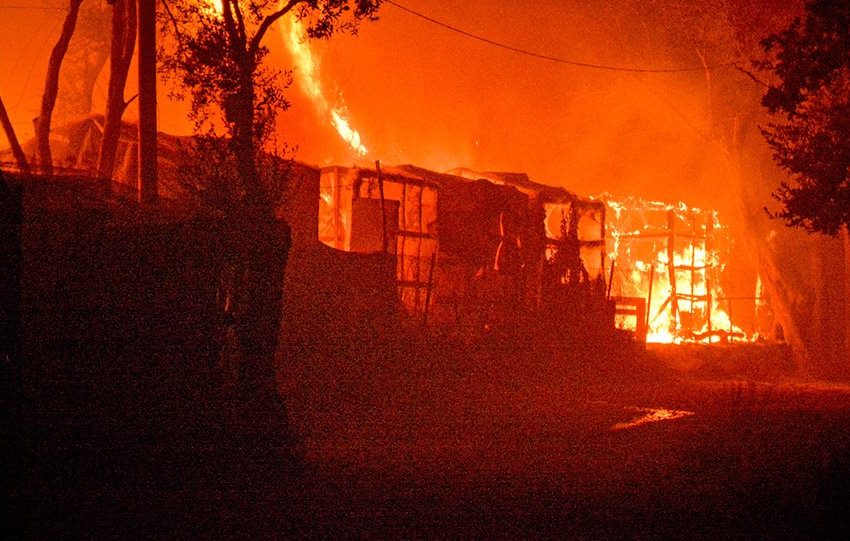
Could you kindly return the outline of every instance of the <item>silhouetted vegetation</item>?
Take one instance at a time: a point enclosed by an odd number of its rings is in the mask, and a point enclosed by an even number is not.
[[[769,125],[763,132],[780,166],[793,176],[794,184],[782,182],[774,195],[785,207],[775,215],[789,225],[833,236],[850,222],[850,187],[847,182],[850,165],[850,5],[840,0],[812,0],[806,6],[805,17],[797,19],[786,29],[765,39],[762,46],[769,57],[758,64],[779,79],[770,86],[763,98],[763,104],[770,112],[784,116],[784,120]]]

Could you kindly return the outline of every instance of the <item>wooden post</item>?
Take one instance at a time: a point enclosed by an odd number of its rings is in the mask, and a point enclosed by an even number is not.
[[[422,224],[423,218],[423,212],[422,210],[424,185],[420,185],[418,195],[418,220],[417,231],[419,234],[416,239],[417,245],[416,268],[416,287],[414,293],[414,303],[418,308],[420,297],[420,286],[422,279],[421,265],[422,257],[422,246],[423,240],[422,236],[423,230]],[[430,292],[426,292],[427,296]]]
[[[668,272],[671,290],[670,303],[671,301],[671,329],[674,333],[678,328],[678,300],[676,282],[675,255],[675,215],[672,209],[667,213],[668,231],[667,249],[668,259]]]
[[[729,307],[728,314],[730,322],[729,327],[729,333],[727,339],[727,343],[732,343],[733,339],[734,326],[732,322],[732,307],[733,301],[731,296],[728,301],[729,303]]]
[[[430,264],[428,281],[426,293],[425,303],[423,311],[423,325],[427,325],[427,321],[430,303],[431,301],[434,278],[435,268],[437,257],[437,245],[432,255]]]
[[[613,283],[614,274],[616,259],[612,259],[611,265],[609,273],[609,281],[607,289],[606,298],[608,300],[610,300]],[[622,296],[622,291],[621,294]]]
[[[648,330],[650,321],[651,302],[653,286],[654,282],[655,266],[654,261],[652,262],[650,273],[649,285],[646,304],[646,321],[645,326]]]
[[[30,169],[23,151],[16,136],[14,129],[1,98],[0,99],[0,124],[1,122],[11,147],[19,169],[26,174],[30,174]]]
[[[606,231],[606,211],[607,205],[603,204],[601,208],[600,226],[601,232],[601,241],[602,241],[600,253],[600,271],[603,272],[603,279],[604,277],[604,273],[606,253],[605,235]],[[611,277],[613,280],[613,271]],[[608,296],[610,299],[610,292]],[[610,290],[610,284],[609,286],[609,292]]]
[[[376,160],[375,163],[378,179],[379,191],[381,207],[382,229],[382,252],[386,254],[388,250],[387,227],[387,220],[385,203],[384,186],[380,164],[380,160]]]
[[[713,242],[714,220],[713,212],[709,212],[706,225],[705,238],[706,266],[705,270],[707,314],[708,321],[707,325],[709,338],[709,343],[711,342],[712,330],[712,321],[713,299],[711,273],[714,267],[709,268],[709,257],[713,260],[714,244]]]
[[[402,232],[400,238],[400,247],[397,247],[398,271],[398,280],[401,281],[406,279],[405,261],[405,253],[407,241],[407,237],[403,234],[408,230],[407,223],[407,210],[406,206],[408,193],[408,184],[405,179],[402,184],[402,196],[400,204],[400,213],[401,223],[400,228]]]
[[[156,0],[138,0],[138,58],[139,114],[138,137],[139,143],[138,178],[138,201],[143,204],[155,204],[158,198],[157,157],[156,48]]]
[[[850,360],[850,229],[846,223],[840,228],[840,234],[842,241],[844,260],[844,286],[845,290],[844,295],[843,310],[844,332],[844,350],[845,352],[844,359]],[[848,366],[840,367],[846,370]]]
[[[691,309],[690,326],[691,333],[693,333],[695,324],[694,317],[696,313],[695,305],[696,301],[695,290],[696,268],[695,262],[696,262],[695,256],[697,243],[697,231],[696,216],[695,212],[691,209],[692,234],[691,239],[691,248],[692,252],[691,257],[690,284],[690,293],[691,297],[690,306]]]

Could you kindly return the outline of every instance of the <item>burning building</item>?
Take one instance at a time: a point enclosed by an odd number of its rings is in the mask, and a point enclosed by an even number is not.
[[[326,245],[346,252],[393,254],[396,266],[395,285],[404,311],[433,325],[474,333],[527,316],[561,310],[562,321],[605,313],[605,205],[600,201],[584,199],[564,189],[533,183],[525,174],[499,173],[478,173],[462,168],[443,174],[411,166],[372,169],[334,167],[322,169],[319,220],[319,239]]]
[[[747,297],[729,297],[723,291],[724,272],[729,257],[731,240],[716,211],[688,207],[685,203],[672,204],[631,198],[616,200],[606,197],[609,213],[608,253],[613,261],[612,289],[619,299],[641,299],[635,303],[645,306],[642,322],[639,316],[619,318],[618,325],[645,334],[647,341],[659,343],[688,342],[714,343],[751,340],[756,332],[755,311],[763,305],[757,291]],[[749,334],[734,323],[731,317],[736,304],[743,317],[753,329]]]

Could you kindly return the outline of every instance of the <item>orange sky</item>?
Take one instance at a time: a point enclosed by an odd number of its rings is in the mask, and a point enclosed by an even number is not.
[[[716,149],[700,135],[708,121],[704,74],[638,74],[571,67],[501,49],[455,33],[385,3],[378,22],[364,25],[357,37],[340,36],[312,47],[321,64],[322,83],[333,105],[345,105],[369,152],[364,158],[392,164],[410,163],[440,171],[460,166],[481,170],[524,171],[538,182],[561,185],[584,194],[612,193],[670,200],[684,199],[694,205],[722,207],[728,199],[724,168]],[[460,28],[515,47],[589,63],[662,68],[699,64],[693,35],[683,35],[680,50],[671,54],[657,37],[657,25],[676,17],[673,0],[649,13],[636,0],[600,2],[558,1],[519,2],[398,0],[403,5]],[[11,0],[0,0],[0,92],[22,139],[31,135],[30,120],[36,115],[47,60],[64,13],[34,7],[66,4],[57,0],[35,0],[33,4]],[[288,95],[294,106],[280,117],[280,138],[299,147],[297,158],[308,163],[349,165],[361,159],[337,137],[330,124],[293,84]],[[181,108],[168,104],[163,92],[160,97],[160,130],[176,133],[188,130]],[[292,64],[278,33],[269,33],[273,64],[286,68]],[[713,77],[744,86],[753,83],[729,69],[713,71]],[[711,62],[722,62],[729,50],[719,47],[707,53]],[[104,73],[96,91],[95,108],[102,104],[106,86]]]

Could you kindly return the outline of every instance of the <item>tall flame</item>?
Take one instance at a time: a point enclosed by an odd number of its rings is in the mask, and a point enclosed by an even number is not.
[[[669,343],[681,341],[669,304],[669,295],[672,290],[668,271],[669,259],[666,250],[660,249],[656,255],[655,260],[648,264],[642,261],[635,261],[635,270],[628,275],[634,289],[648,293],[649,284],[644,282],[651,265],[655,266],[649,310],[649,327],[646,342]],[[709,318],[698,328],[693,328],[694,335],[707,337],[696,341],[721,341],[719,336],[706,336],[709,330],[729,332],[738,339],[746,339],[746,334],[739,328],[733,325],[727,312],[719,306],[717,299],[723,297],[723,292],[717,283],[708,284],[702,272],[695,273],[692,284],[690,272],[676,272],[676,291],[701,297],[710,296],[712,305],[709,311],[706,301],[694,301],[688,298],[678,299],[678,309],[680,316],[693,319],[694,323],[703,318]],[[716,265],[717,253],[708,253],[703,246],[691,244],[674,253],[674,263],[676,267]]]
[[[302,89],[314,104],[320,114],[327,117],[342,139],[348,143],[355,152],[361,156],[365,156],[368,152],[367,148],[362,144],[360,134],[351,125],[345,105],[335,106],[331,105],[326,97],[319,74],[319,70],[308,42],[303,37],[305,33],[302,25],[296,16],[288,17],[287,23],[281,25],[280,30],[282,37],[293,57],[296,67],[295,74],[298,82]]]

